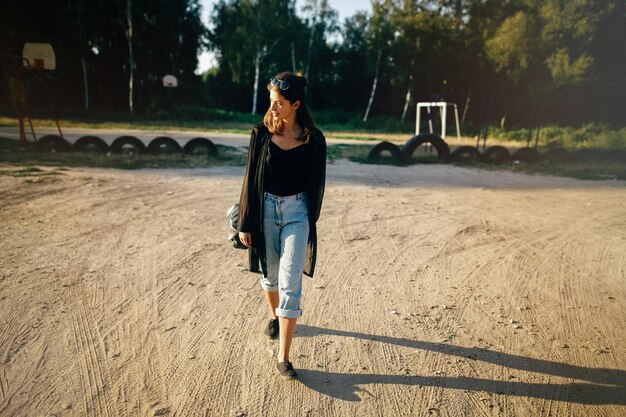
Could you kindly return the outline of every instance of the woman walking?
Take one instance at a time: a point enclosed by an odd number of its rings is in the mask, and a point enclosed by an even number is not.
[[[261,272],[261,285],[270,310],[270,319],[264,333],[271,338],[279,337],[279,347],[277,367],[280,375],[286,379],[297,379],[297,374],[289,360],[289,353],[297,320],[302,314],[300,303],[302,292],[302,274],[313,276],[316,258],[317,235],[316,224],[320,214],[325,184],[326,147],[324,134],[315,127],[305,102],[306,78],[299,74],[282,72],[271,79],[267,86],[270,94],[270,105],[262,121],[253,128],[249,146],[247,164],[240,201],[239,226],[239,238],[249,249],[250,271]]]

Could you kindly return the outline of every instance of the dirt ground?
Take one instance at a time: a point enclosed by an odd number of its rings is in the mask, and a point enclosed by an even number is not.
[[[287,383],[276,376],[274,364],[278,343],[261,334],[268,315],[256,275],[246,272],[245,253],[227,246],[222,224],[226,209],[239,198],[242,166],[192,170],[152,170],[130,171],[72,168],[54,176],[0,177],[0,416],[358,416],[625,416],[626,412],[626,183],[617,181],[596,182],[453,167],[448,165],[374,166],[341,161],[329,165],[326,196],[319,225],[319,252],[316,278],[305,279],[303,309],[291,357],[301,379]]]

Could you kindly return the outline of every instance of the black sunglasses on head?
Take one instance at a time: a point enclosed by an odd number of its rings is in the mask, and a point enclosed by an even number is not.
[[[274,77],[270,79],[270,85],[273,87],[278,85],[280,89],[284,91],[290,88],[290,83],[286,80],[280,80],[276,77]],[[295,90],[296,89],[292,89],[293,93],[297,96],[298,96]]]
[[[279,88],[282,90],[287,90],[290,86],[287,80],[279,80],[278,78],[274,77],[270,79],[270,83],[272,87],[273,86],[279,85]]]

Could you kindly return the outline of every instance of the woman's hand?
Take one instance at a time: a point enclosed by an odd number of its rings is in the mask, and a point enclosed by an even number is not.
[[[246,247],[251,248],[251,241],[252,235],[251,233],[243,232],[239,232],[239,238],[240,240]]]

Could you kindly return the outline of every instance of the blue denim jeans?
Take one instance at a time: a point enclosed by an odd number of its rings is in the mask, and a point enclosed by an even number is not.
[[[264,231],[267,271],[267,276],[261,275],[261,285],[264,290],[272,292],[279,291],[279,305],[275,312],[277,316],[287,318],[299,318],[302,314],[300,307],[303,271],[309,231],[308,212],[306,194],[302,193],[283,197],[265,193],[264,198]]]

